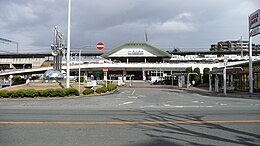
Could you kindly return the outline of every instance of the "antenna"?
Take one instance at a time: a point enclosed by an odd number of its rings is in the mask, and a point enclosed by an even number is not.
[[[148,42],[148,38],[147,31],[145,28],[145,35],[144,33],[145,37],[144,35],[145,39],[145,42]]]

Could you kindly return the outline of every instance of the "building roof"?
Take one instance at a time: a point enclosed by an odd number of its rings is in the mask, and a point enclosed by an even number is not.
[[[234,65],[229,66],[231,67],[242,67],[249,66],[249,61],[247,61],[247,62]],[[253,65],[260,65],[260,60],[254,60],[256,61],[252,61]]]
[[[105,58],[109,58],[113,56],[113,54],[114,54],[124,49],[141,49],[157,57],[172,57],[170,56],[172,55],[167,52],[161,49],[155,47],[145,42],[127,42],[129,43],[125,43],[111,50],[106,53],[102,54],[101,56]],[[144,53],[143,57],[146,57]],[[129,57],[133,57],[131,56],[129,55]],[[141,57],[143,56],[138,56]]]

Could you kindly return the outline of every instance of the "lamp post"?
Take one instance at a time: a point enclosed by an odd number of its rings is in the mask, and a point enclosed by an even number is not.
[[[226,84],[226,68],[228,60],[226,56],[224,56],[224,64],[223,77],[223,85],[224,83],[223,87],[224,85],[223,90],[225,96],[226,94],[226,87],[227,89]]]
[[[79,84],[78,82],[78,89],[80,93],[80,80],[81,82],[80,78],[81,66],[80,67],[81,59],[81,49],[80,47],[79,56],[79,67],[78,80]]]
[[[67,62],[66,77],[66,88],[69,88],[70,86],[70,23],[71,19],[70,21],[71,17],[70,19],[71,15],[71,0],[68,0],[68,28],[67,35],[68,33],[67,38]]]

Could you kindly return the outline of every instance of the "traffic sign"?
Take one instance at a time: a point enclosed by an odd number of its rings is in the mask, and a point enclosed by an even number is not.
[[[104,43],[102,42],[98,42],[96,46],[97,49],[99,50],[103,50],[104,48]]]
[[[103,72],[108,72],[108,68],[103,68]]]

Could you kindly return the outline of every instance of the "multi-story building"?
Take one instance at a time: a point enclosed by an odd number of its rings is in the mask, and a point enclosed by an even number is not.
[[[249,41],[237,40],[234,40],[230,41],[221,41],[216,44],[212,44],[210,50],[211,51],[247,51],[249,47],[248,48],[249,44]],[[260,45],[258,45],[252,44],[253,51],[254,50],[260,50]]]

